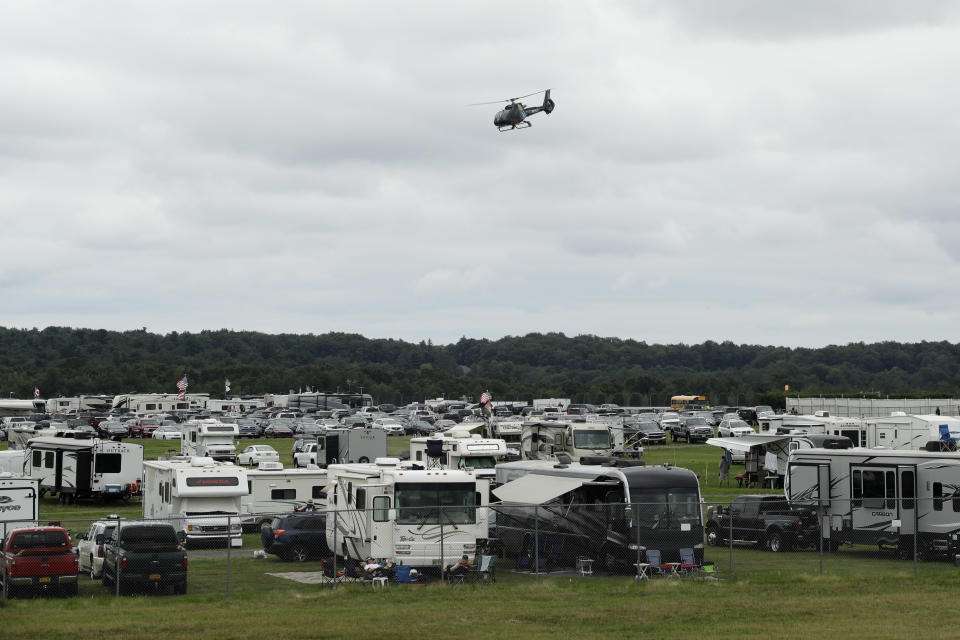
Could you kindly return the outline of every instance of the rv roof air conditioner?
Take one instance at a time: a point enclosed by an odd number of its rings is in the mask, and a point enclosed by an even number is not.
[[[893,417],[906,417],[906,412],[900,411],[894,411],[896,412],[891,412],[890,416]]]
[[[214,459],[210,457],[202,457],[198,456],[190,459],[191,466],[196,467],[200,467],[213,466],[215,463]]]
[[[571,464],[571,460],[569,456],[563,454],[557,455],[557,463],[553,468],[567,468]]]
[[[381,467],[398,467],[401,462],[399,458],[391,457],[383,457],[381,458],[376,458],[374,462],[376,466]]]

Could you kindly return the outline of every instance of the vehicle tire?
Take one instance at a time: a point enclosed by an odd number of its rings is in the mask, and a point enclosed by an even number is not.
[[[709,525],[707,529],[706,536],[706,541],[709,546],[721,546],[723,543],[723,539],[720,533],[719,528],[714,525]]]
[[[778,531],[772,531],[767,536],[767,545],[771,552],[777,553],[787,551],[789,550],[789,545],[784,538],[782,533]]]
[[[294,545],[288,555],[289,560],[296,562],[304,562],[308,559],[309,555],[307,550],[305,546],[301,545]]]
[[[369,463],[369,459],[367,456],[363,456],[359,458],[358,462],[361,463]]]
[[[184,583],[174,584],[173,588],[174,594],[181,595],[187,593],[187,582],[182,582]]]

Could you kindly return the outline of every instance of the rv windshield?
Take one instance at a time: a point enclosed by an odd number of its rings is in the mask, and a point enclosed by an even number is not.
[[[439,525],[441,521],[445,524],[475,524],[476,488],[475,483],[420,483],[410,482],[395,484],[395,499],[397,507],[397,524],[414,525]]]
[[[647,490],[631,490],[631,502],[635,505],[634,512],[634,524],[642,528],[678,528],[682,524],[689,524],[693,526],[700,526],[700,509],[698,493],[696,489],[686,488],[675,488],[673,489]]]
[[[187,516],[214,516],[237,515],[238,512],[233,499],[214,499],[206,498],[194,499],[186,498],[181,500],[181,508],[183,513]]]
[[[476,469],[493,469],[496,465],[496,459],[492,456],[478,456],[474,457],[460,458],[458,466],[459,469],[463,469],[469,467]]]
[[[574,447],[580,449],[610,449],[610,440],[609,431],[605,430],[580,430],[574,429]]]

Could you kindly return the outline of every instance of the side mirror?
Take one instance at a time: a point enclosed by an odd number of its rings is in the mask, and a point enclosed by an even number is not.
[[[394,523],[397,519],[397,513],[396,509],[389,509],[388,512],[388,520]]]

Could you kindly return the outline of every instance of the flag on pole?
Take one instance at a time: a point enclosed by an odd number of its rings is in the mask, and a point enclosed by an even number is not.
[[[35,387],[34,393],[34,397],[37,398],[41,397],[40,396],[40,392],[39,389]]]
[[[492,398],[491,394],[487,391],[486,391],[480,395],[480,404],[483,405],[491,401],[493,399]]]
[[[178,399],[183,400],[185,397],[188,386],[188,382],[186,374],[182,379],[177,382],[177,387],[179,391],[178,396],[177,394]]]
[[[231,383],[229,379],[225,379],[225,393],[229,392],[231,388]]]

